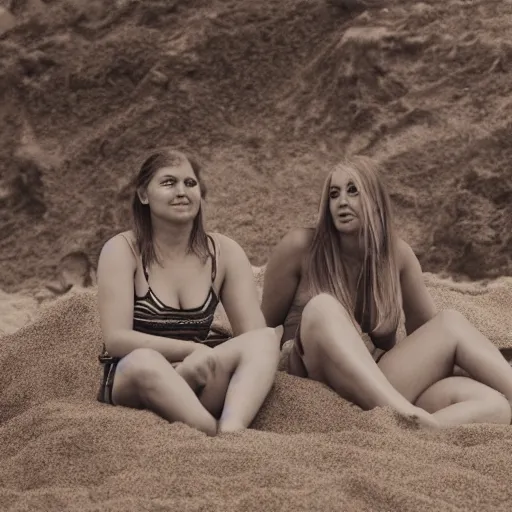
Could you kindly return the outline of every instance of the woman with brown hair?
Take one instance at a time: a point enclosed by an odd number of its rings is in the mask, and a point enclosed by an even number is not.
[[[272,385],[277,367],[282,329],[267,328],[259,303],[251,266],[243,250],[234,240],[217,233],[206,234],[203,224],[203,203],[206,191],[198,162],[181,152],[168,147],[151,154],[144,162],[133,182],[133,230],[116,235],[103,245],[98,265],[99,308],[105,350],[99,359],[104,365],[104,374],[98,398],[102,402],[153,411],[169,421],[181,421],[210,435],[247,428],[256,415]],[[234,338],[229,338],[212,330],[213,315],[221,301],[232,327]]]
[[[286,235],[276,248],[266,268],[262,308],[269,326],[284,324],[283,340],[289,350],[288,370],[291,374],[324,382],[340,395],[367,410],[379,406],[389,406],[424,425],[439,426],[478,422],[511,423],[512,369],[495,346],[460,314],[452,310],[437,312],[423,280],[420,264],[411,247],[394,232],[390,200],[377,164],[367,157],[357,156],[338,164],[325,181],[317,223],[314,229],[297,229]],[[395,345],[402,310],[405,316],[406,338]],[[454,376],[455,365],[464,370],[467,376]]]

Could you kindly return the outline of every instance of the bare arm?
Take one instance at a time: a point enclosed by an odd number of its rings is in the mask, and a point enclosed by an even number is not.
[[[126,239],[121,235],[116,235],[106,243],[102,249],[98,264],[98,296],[101,328],[106,349],[112,357],[123,357],[137,348],[150,348],[159,352],[170,361],[181,361],[198,347],[196,343],[141,333],[133,330],[134,288],[134,276],[136,268],[136,259]]]
[[[410,246],[401,239],[398,244],[398,250],[400,262],[400,279],[402,294],[403,308],[405,316],[405,324],[407,335],[413,332],[435,316],[436,310],[434,302],[425,284],[421,267],[417,258]]]
[[[300,280],[303,257],[310,243],[310,238],[307,231],[303,229],[297,229],[290,232],[278,243],[271,256],[266,268],[263,291],[262,310],[268,325],[274,327],[283,324],[291,305]]]
[[[233,330],[233,334],[236,336],[252,330],[267,327],[260,307],[259,299],[251,265],[245,253],[238,243],[224,235],[216,234],[220,247],[220,252],[224,275],[221,287],[220,298]]]

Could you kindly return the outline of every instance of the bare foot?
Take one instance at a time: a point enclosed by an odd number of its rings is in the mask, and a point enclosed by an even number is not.
[[[221,434],[241,432],[247,428],[239,422],[232,421],[232,420],[221,417],[220,421],[218,423],[218,433]]]
[[[434,416],[423,409],[412,405],[412,413],[410,409],[406,411],[397,411],[410,421],[416,426],[420,428],[430,428],[437,429],[441,427],[440,423]]]

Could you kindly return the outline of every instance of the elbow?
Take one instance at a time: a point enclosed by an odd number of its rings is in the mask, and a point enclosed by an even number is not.
[[[111,357],[121,358],[125,356],[128,352],[126,349],[124,341],[126,340],[126,331],[122,330],[113,330],[103,334],[103,340],[106,350]]]

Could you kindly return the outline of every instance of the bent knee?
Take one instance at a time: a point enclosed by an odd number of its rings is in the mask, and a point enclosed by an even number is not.
[[[309,345],[314,344],[325,339],[325,330],[335,324],[337,330],[343,330],[345,326],[348,327],[352,325],[351,316],[339,301],[331,295],[325,293],[321,293],[310,300],[303,309],[300,326],[300,337],[299,344]]]
[[[324,323],[326,320],[335,316],[339,319],[345,319],[350,321],[350,314],[336,298],[329,294],[325,293],[320,293],[308,301],[302,312],[302,325]]]
[[[280,343],[283,329],[282,327],[276,328],[268,327],[264,327],[246,333],[238,339],[235,338],[236,344],[234,346],[239,357],[253,359],[270,358],[278,361],[280,354]]]
[[[465,316],[457,310],[448,308],[440,311],[435,317],[447,327],[452,328],[467,322],[467,320]]]
[[[127,355],[119,362],[116,373],[121,373],[129,380],[136,384],[141,385],[149,383],[151,378],[155,375],[155,368],[159,366],[166,360],[163,355],[153,349],[145,348],[139,348],[134,350]]]
[[[510,425],[512,418],[512,412],[511,405],[506,397],[494,389],[490,389],[488,393],[481,395],[480,400],[482,404],[482,408],[486,411],[485,420],[486,423],[506,424]]]

